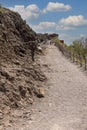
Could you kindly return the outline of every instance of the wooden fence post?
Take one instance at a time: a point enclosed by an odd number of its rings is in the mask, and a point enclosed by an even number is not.
[[[70,50],[70,58],[72,61],[72,52]]]
[[[85,61],[85,71],[87,68],[87,56],[84,57]]]
[[[78,54],[76,54],[76,63],[78,66]]]
[[[73,61],[74,63],[75,61],[75,57],[74,56],[75,56],[73,52]]]
[[[80,56],[79,54],[80,66],[81,68],[82,66],[82,59],[83,59],[81,54]]]
[[[76,64],[77,62],[77,54],[75,52],[74,56],[74,60]]]

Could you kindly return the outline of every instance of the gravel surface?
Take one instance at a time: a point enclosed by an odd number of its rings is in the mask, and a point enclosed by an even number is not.
[[[38,100],[41,102],[37,103],[37,101],[32,107],[33,114],[32,115],[31,119],[27,120],[26,118],[25,120],[18,123],[18,126],[16,123],[12,128],[8,128],[8,130],[87,130],[87,78],[83,72],[81,72],[79,68],[66,59],[56,47],[52,45],[48,45],[50,46],[47,46],[47,50],[46,54],[39,59],[39,60],[41,64],[42,68],[48,79],[48,82],[46,87],[45,88],[46,94],[45,98]]]

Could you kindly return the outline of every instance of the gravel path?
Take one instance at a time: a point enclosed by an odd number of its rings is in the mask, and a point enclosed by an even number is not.
[[[48,84],[47,82],[48,87],[46,87],[46,97],[40,100],[40,103],[35,103],[33,107],[34,113],[33,113],[31,121],[27,121],[25,124],[26,124],[26,128],[25,129],[25,125],[21,128],[21,127],[18,129],[16,130],[87,130],[87,78],[75,65],[71,63],[64,57],[62,55],[55,46],[51,45],[47,47],[47,54],[42,57],[41,56],[40,62],[42,66],[42,68],[44,72],[48,78]]]

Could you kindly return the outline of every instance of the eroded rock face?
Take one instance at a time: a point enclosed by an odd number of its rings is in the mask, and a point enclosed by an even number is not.
[[[0,11],[0,58],[9,59],[15,58],[15,53],[20,56],[24,56],[26,53],[26,48],[29,49],[29,45],[29,41],[35,41],[37,36],[37,34],[27,25],[25,21],[22,20],[20,15],[17,13],[16,13],[4,8],[1,8]],[[27,42],[28,44],[26,44]]]
[[[36,91],[38,87],[39,86],[43,86],[43,83],[46,79],[45,75],[43,74],[37,61],[38,57],[35,53],[35,62],[36,63],[32,62],[31,53],[31,49],[30,45],[31,41],[34,45],[34,42],[37,46],[37,42],[36,44],[35,41],[37,38],[37,34],[27,25],[25,21],[22,20],[20,15],[5,8],[2,8],[1,6],[0,11],[0,111],[4,110],[8,105],[11,108],[23,107],[22,106],[27,103],[33,104],[33,98],[36,96],[34,92],[35,91],[35,87],[33,86],[36,86]],[[2,115],[2,114],[0,115],[1,117]]]

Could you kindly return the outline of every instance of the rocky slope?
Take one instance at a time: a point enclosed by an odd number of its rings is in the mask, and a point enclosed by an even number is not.
[[[18,51],[19,48],[19,51],[22,47],[23,45],[23,49],[24,49],[24,46],[25,42],[28,42],[36,39],[36,33],[27,25],[25,21],[22,20],[20,15],[17,13],[16,13],[4,8],[1,8],[0,11],[0,51],[1,49],[0,53],[0,57],[4,57],[5,59],[9,58],[7,59],[13,59],[14,55],[14,53]],[[26,50],[21,50],[21,51],[25,53],[25,51]]]
[[[27,104],[28,103],[32,104],[35,96],[39,97],[43,97],[44,95],[40,93],[42,86],[43,88],[44,82],[42,82],[46,80],[46,78],[45,76],[40,69],[40,64],[36,61],[38,61],[38,56],[36,53],[35,58],[35,62],[32,61],[31,54],[30,42],[33,41],[35,41],[37,39],[37,35],[26,23],[26,21],[23,21],[18,13],[13,12],[8,9],[0,7],[0,119],[3,119],[4,115],[9,112],[10,109],[18,107],[21,107]],[[5,112],[6,108],[8,112]],[[35,42],[32,43],[35,44]]]

